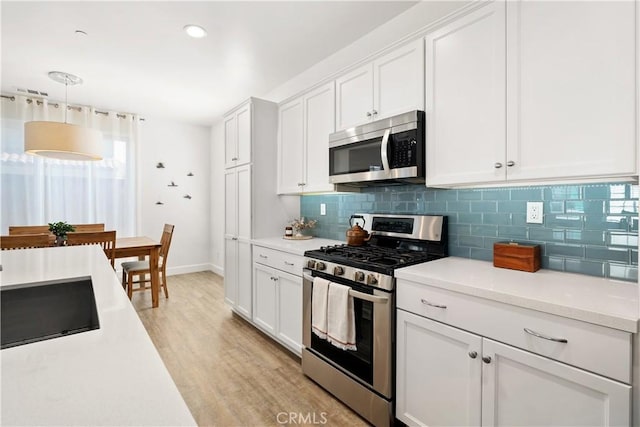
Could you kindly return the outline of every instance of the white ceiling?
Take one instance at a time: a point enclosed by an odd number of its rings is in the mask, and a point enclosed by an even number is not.
[[[1,72],[3,93],[16,93],[17,87],[48,92],[49,99],[64,100],[64,86],[49,79],[46,73],[56,70],[78,75],[85,81],[82,85],[69,88],[69,103],[91,105],[99,108],[168,118],[207,126],[227,110],[246,98],[266,93],[412,6],[416,1],[311,1],[157,2],[153,1],[119,2],[1,1]],[[190,22],[207,28],[208,36],[203,39],[191,39],[181,29]],[[76,35],[75,30],[84,30],[89,36]]]

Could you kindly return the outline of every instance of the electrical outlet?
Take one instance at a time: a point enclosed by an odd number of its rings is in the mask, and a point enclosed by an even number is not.
[[[326,215],[326,205],[325,203],[321,203],[320,206],[320,215],[322,216]]]
[[[526,222],[528,223],[543,224],[543,202],[527,202],[527,207]]]

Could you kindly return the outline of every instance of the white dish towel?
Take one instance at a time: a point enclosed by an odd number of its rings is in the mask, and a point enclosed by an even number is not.
[[[327,310],[327,340],[335,346],[344,350],[357,350],[356,344],[355,319],[353,297],[349,295],[350,287],[331,282],[329,284]]]
[[[323,339],[327,339],[327,308],[329,281],[319,277],[315,277],[313,281],[312,302],[312,331],[319,337]]]

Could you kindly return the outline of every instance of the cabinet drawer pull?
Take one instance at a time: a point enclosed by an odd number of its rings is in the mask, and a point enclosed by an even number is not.
[[[426,305],[437,308],[445,309],[448,307],[445,305],[441,305],[432,303],[424,299],[421,299],[421,302]]]
[[[236,237],[232,237],[232,240],[236,241],[239,239]]]
[[[515,162],[511,160],[506,163],[508,167],[513,167],[515,164]]]
[[[524,331],[529,334],[539,338],[551,341],[562,343],[568,343],[567,339],[561,338],[556,338],[545,335],[534,331],[524,327]]]
[[[288,266],[294,266],[295,264],[296,263],[292,263],[285,261],[284,260],[284,264]]]
[[[237,157],[234,157],[230,160],[235,161],[239,160],[238,159]]]
[[[490,356],[486,356],[482,357],[483,362],[487,364],[491,363],[491,359],[492,360]]]
[[[259,257],[265,259],[269,258],[268,257],[268,256],[261,254],[259,254]]]
[[[468,353],[469,357],[473,359],[475,359],[477,357],[477,353],[476,351],[472,351]]]
[[[494,164],[494,168],[498,169],[501,168],[502,168],[503,164],[499,162],[497,162]]]

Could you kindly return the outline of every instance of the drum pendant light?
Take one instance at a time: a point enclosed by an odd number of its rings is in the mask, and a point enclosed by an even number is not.
[[[66,160],[102,160],[103,149],[101,132],[91,129],[67,123],[67,95],[68,85],[82,84],[82,78],[63,72],[54,71],[49,73],[49,77],[55,81],[65,84],[65,123],[46,121],[38,121],[26,122],[24,127],[25,133],[24,147],[26,153],[41,156]]]

